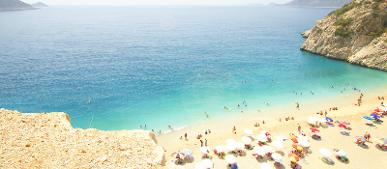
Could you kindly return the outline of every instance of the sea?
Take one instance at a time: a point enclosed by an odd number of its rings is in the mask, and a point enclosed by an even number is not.
[[[170,126],[179,127],[191,125],[209,118],[223,118],[239,114],[243,111],[257,111],[262,108],[299,102],[353,92],[355,88],[365,92],[380,87],[387,86],[387,73],[354,65],[341,61],[329,59],[300,50],[303,40],[300,34],[314,25],[318,19],[322,18],[334,9],[330,8],[308,8],[273,6],[52,6],[36,10],[5,12],[0,13],[0,107],[25,112],[67,112],[70,116],[72,125],[77,128],[95,128],[103,130],[137,129],[142,128],[166,131]]]

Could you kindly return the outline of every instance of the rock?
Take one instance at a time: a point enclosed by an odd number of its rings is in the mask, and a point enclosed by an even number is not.
[[[70,168],[125,168],[148,169],[161,168],[165,163],[164,149],[156,144],[156,139],[153,133],[146,131],[139,130],[127,131],[102,131],[94,129],[74,129],[69,120],[69,116],[65,113],[31,113],[27,114],[9,110],[0,109],[0,131],[1,135],[0,168],[61,168],[65,169]]]
[[[383,0],[356,0],[332,12],[327,16],[321,20],[310,30],[303,33],[303,37],[307,38],[300,49],[322,55],[331,58],[343,60],[347,61],[351,63],[385,71],[387,71],[387,50],[386,46],[387,40],[387,12],[386,14],[387,1]]]
[[[13,11],[22,10],[26,10],[37,9],[35,8],[29,4],[23,2],[19,0],[0,0],[0,11]]]

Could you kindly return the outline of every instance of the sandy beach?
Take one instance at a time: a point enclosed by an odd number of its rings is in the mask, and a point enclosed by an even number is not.
[[[298,163],[302,168],[325,168],[340,169],[344,168],[359,169],[379,169],[387,165],[386,157],[387,152],[379,150],[376,146],[375,139],[387,137],[387,125],[383,123],[372,126],[367,126],[361,116],[370,115],[376,107],[380,106],[382,101],[377,98],[381,96],[387,97],[386,85],[382,87],[371,91],[363,92],[355,91],[347,94],[300,103],[300,109],[296,108],[295,104],[285,105],[281,107],[272,107],[264,109],[260,112],[251,112],[241,113],[230,118],[211,118],[177,131],[160,135],[157,139],[159,144],[165,148],[167,161],[165,168],[194,168],[195,164],[201,160],[200,148],[201,144],[199,140],[195,137],[201,133],[203,142],[207,140],[211,153],[214,168],[226,168],[227,164],[225,160],[219,159],[212,151],[216,145],[226,145],[226,139],[234,139],[239,142],[244,135],[244,130],[248,129],[252,130],[254,134],[258,134],[264,130],[270,132],[273,138],[277,136],[289,136],[290,133],[298,134],[298,125],[300,125],[302,130],[309,139],[311,144],[310,151],[305,157],[300,159]],[[324,128],[320,127],[321,140],[315,140],[310,137],[311,133],[307,121],[309,116],[324,117],[316,114],[316,113],[327,110],[327,116],[339,121],[349,121],[351,129],[348,136],[342,135],[338,126]],[[346,152],[349,159],[349,163],[343,163],[332,157],[334,164],[330,165],[323,162],[319,150],[322,148],[326,148],[333,152],[333,149],[339,149]],[[258,161],[252,156],[253,150],[246,150],[246,156],[237,156],[237,161],[238,167],[243,169],[260,168],[260,163],[267,162],[272,165],[274,162],[271,160]],[[176,151],[187,148],[193,151],[194,161],[190,163],[186,163],[182,165],[175,165],[172,161],[175,157],[171,155]],[[367,143],[368,147],[364,148],[355,144],[355,136],[363,136],[367,130],[371,135],[371,142]],[[283,164],[285,168],[290,168],[290,163],[288,155],[291,150],[292,141],[286,140],[282,151],[284,154]],[[364,95],[361,106],[355,105],[361,93],[365,94]],[[285,117],[293,117],[294,120],[285,121]],[[339,110],[328,110],[333,107],[337,107]],[[236,135],[233,131],[233,126],[236,126]],[[252,145],[257,147],[257,142],[253,141]],[[187,133],[187,140],[184,139],[184,133]],[[256,122],[260,124],[259,127],[255,127]],[[204,134],[210,129],[210,134]]]

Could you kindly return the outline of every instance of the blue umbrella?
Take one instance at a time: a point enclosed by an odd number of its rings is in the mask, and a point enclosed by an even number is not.
[[[373,117],[372,118],[376,119],[380,119],[381,117],[375,114],[374,114],[369,115]]]
[[[374,120],[374,119],[368,116],[363,116],[363,118],[370,121]]]
[[[333,119],[329,117],[327,117],[325,118],[327,122],[333,122]]]

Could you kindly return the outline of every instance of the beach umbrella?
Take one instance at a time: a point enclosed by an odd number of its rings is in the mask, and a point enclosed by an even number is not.
[[[323,157],[330,158],[330,157],[332,154],[329,150],[325,148],[321,148],[320,151],[320,153]]]
[[[366,120],[373,121],[374,119],[368,116],[364,116],[362,117]]]
[[[377,108],[373,110],[376,112],[381,112],[383,110],[381,108],[377,107]]]
[[[268,163],[264,162],[265,163],[261,163],[260,166],[261,169],[271,169],[274,167]]]
[[[226,149],[228,152],[232,152],[236,150],[237,149],[236,145],[237,146],[236,144],[228,144],[226,145]]]
[[[263,149],[265,153],[272,153],[273,152],[273,148],[272,147],[267,145],[263,145],[262,148]]]
[[[314,117],[309,117],[307,121],[308,124],[312,125],[316,125],[316,121]]]
[[[204,146],[205,147],[200,147],[200,152],[203,154],[208,154],[209,152],[209,148]]]
[[[226,144],[236,144],[236,140],[232,139],[227,139],[226,142]]]
[[[336,155],[342,157],[346,157],[347,156],[346,152],[342,151],[344,150],[338,150],[340,151],[336,152]]]
[[[375,114],[371,114],[370,116],[375,119],[380,119],[381,117]]]
[[[245,146],[245,144],[240,142],[237,142],[236,145],[236,150],[243,150]]]
[[[200,161],[195,165],[194,169],[212,169],[213,167],[213,162],[209,159],[205,159]]]
[[[180,152],[186,156],[192,156],[193,152],[192,154],[192,150],[188,149],[184,149],[180,151]]]
[[[215,149],[218,153],[224,153],[225,151],[225,147],[223,146],[216,146]]]
[[[237,147],[237,142],[233,139],[229,139],[225,142],[227,143],[226,148],[227,151],[230,152],[235,151]]]
[[[333,122],[333,119],[329,117],[325,117],[326,122]]]
[[[263,147],[258,147],[260,146],[254,148],[254,153],[258,155],[263,156],[266,154],[265,149],[264,151]]]
[[[346,124],[341,122],[341,124],[340,122],[338,126],[341,128],[347,129],[347,125]]]
[[[267,140],[267,138],[265,134],[259,134],[256,138],[257,141],[262,142],[266,142]]]
[[[275,162],[282,163],[283,157],[281,154],[277,153],[273,153],[271,157],[272,157]]]
[[[366,139],[362,136],[356,136],[355,139],[355,141],[360,140],[363,142],[366,142]]]
[[[299,145],[306,148],[310,147],[310,145],[311,145],[309,141],[305,139],[301,139],[300,141],[299,139]]]
[[[381,138],[376,141],[380,144],[386,145],[387,143],[387,138]]]
[[[272,143],[273,146],[277,149],[282,149],[283,147],[283,141],[279,140],[274,140]]]
[[[253,135],[253,131],[250,129],[245,129],[244,131],[244,135],[245,133],[248,137],[249,136]]]
[[[253,140],[249,137],[243,136],[245,137],[241,137],[243,138],[241,139],[244,144],[249,145],[250,145],[252,141]]]
[[[311,132],[315,133],[316,132],[320,132],[320,130],[316,129],[318,128],[312,127],[310,128]]]
[[[225,159],[228,164],[233,164],[237,163],[237,160],[235,156],[231,155],[226,155]]]

